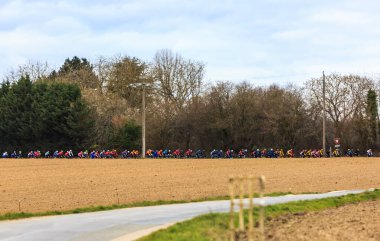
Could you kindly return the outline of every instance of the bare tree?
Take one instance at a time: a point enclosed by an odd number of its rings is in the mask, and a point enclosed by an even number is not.
[[[31,81],[34,82],[40,79],[42,79],[47,78],[52,70],[50,66],[49,66],[47,62],[34,61],[29,61],[27,64],[20,66],[16,69],[11,70],[9,73],[4,76],[4,80],[11,82],[14,82],[18,80],[23,76],[24,76],[28,75]]]
[[[191,98],[200,94],[203,79],[205,71],[205,65],[201,62],[194,61],[185,59],[178,54],[174,54],[169,50],[162,50],[157,52],[154,58],[152,66],[152,73],[154,80],[159,81],[159,86],[158,90],[161,97],[163,97],[164,101],[168,101],[173,102],[177,110],[181,110]]]
[[[259,139],[260,127],[263,123],[263,115],[261,110],[262,100],[262,92],[263,92],[261,88],[254,88],[250,83],[244,82],[235,86],[234,89],[233,96],[231,96],[231,100],[228,105],[231,113],[230,120],[232,129],[231,131],[234,142],[234,146],[241,148],[248,147],[252,147],[256,144],[258,144]]]
[[[341,138],[344,125],[347,121],[351,119],[360,112],[361,115],[365,115],[366,94],[370,88],[373,88],[373,81],[367,78],[355,75],[344,76],[336,74],[333,74],[326,76],[326,112],[329,119],[334,123],[334,135]],[[319,112],[322,110],[322,98],[323,94],[322,89],[322,78],[312,79],[306,83],[307,96],[312,111]]]
[[[293,86],[289,86],[286,88],[281,88],[275,85],[273,85],[266,89],[262,98],[263,120],[261,130],[267,145],[273,145],[274,142],[276,146],[287,147],[292,147],[296,145],[300,138],[301,134],[300,134],[304,129],[305,123],[307,123],[308,119],[305,112],[305,105],[299,90]]]
[[[110,77],[113,63],[110,59],[103,56],[99,56],[94,65],[94,72],[97,77],[99,82],[100,92],[104,94],[106,91],[107,87]]]
[[[99,94],[98,90],[88,88],[82,90],[83,96],[90,105],[93,110],[96,114],[95,124],[94,129],[94,133],[90,142],[105,146],[109,143],[115,131],[123,126],[123,124],[131,120],[136,120],[139,115],[136,109],[128,108],[127,101],[112,93],[107,93]]]

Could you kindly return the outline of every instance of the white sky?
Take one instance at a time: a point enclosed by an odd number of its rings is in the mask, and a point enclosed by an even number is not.
[[[76,56],[94,60],[99,56],[111,56],[120,54],[138,57],[147,61],[151,60],[157,50],[167,48],[179,53],[185,57],[205,62],[207,67],[206,81],[228,80],[235,81],[247,80],[257,85],[264,85],[272,83],[284,84],[289,82],[301,83],[311,77],[319,77],[322,71],[343,73],[366,74],[370,77],[380,78],[380,1],[372,0],[316,0],[252,0],[248,1],[206,0],[157,0],[111,1],[87,0],[83,1],[29,0],[0,0],[0,76],[30,61],[46,61],[54,67],[59,67],[66,58]]]

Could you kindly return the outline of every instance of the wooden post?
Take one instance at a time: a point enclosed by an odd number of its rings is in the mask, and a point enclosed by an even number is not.
[[[253,229],[254,225],[253,224],[254,221],[253,216],[253,183],[254,179],[253,176],[249,176],[248,179],[248,187],[249,203],[248,216],[249,220],[248,229],[248,239],[249,241],[253,241],[254,239],[253,233],[254,235]]]
[[[234,192],[234,188],[235,182],[234,184],[234,179],[232,176],[229,178],[229,182],[230,200],[230,220],[229,224],[230,230],[230,241],[235,241],[235,233],[234,216],[234,200],[235,196]]]
[[[261,240],[263,241],[265,240],[264,221],[264,205],[260,205],[259,221],[259,225]],[[265,178],[266,177],[262,176],[259,178],[260,186],[260,198],[262,199],[264,197],[265,185]]]
[[[21,200],[18,200],[18,204],[19,212],[21,212]]]
[[[244,179],[245,178],[241,177],[237,180],[239,180],[239,193],[240,191],[239,198],[239,231],[243,231],[245,230],[244,223],[244,207],[243,203],[244,195]]]

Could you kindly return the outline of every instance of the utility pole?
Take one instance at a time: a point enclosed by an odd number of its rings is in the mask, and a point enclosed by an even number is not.
[[[379,109],[379,95],[376,95],[376,111],[377,109],[376,118],[376,130],[375,147],[378,148],[379,148],[379,126],[380,124],[378,107]]]
[[[140,88],[141,86],[142,94],[142,104],[141,115],[142,121],[141,119],[142,125],[142,142],[141,157],[144,158],[146,157],[146,99],[146,86],[150,86],[152,84],[146,83],[132,83],[134,84],[129,84],[129,86],[135,88]]]
[[[142,152],[141,154],[142,158],[145,158],[145,152],[146,147],[145,136],[145,108],[145,94],[146,92],[145,87],[146,87],[145,83],[142,83]]]
[[[323,70],[323,138],[322,136],[323,140],[323,155],[326,156],[326,134],[325,136],[326,132],[326,118],[325,101],[325,75]]]

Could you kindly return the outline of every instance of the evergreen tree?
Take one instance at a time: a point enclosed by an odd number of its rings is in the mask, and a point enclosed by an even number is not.
[[[25,151],[33,149],[52,149],[50,148],[74,149],[81,148],[88,141],[88,137],[92,132],[94,122],[89,108],[82,98],[80,89],[77,84],[61,83],[44,83],[40,82],[32,83],[28,76],[24,76],[14,83],[3,83],[0,87],[0,145],[5,148],[21,149]]]
[[[22,76],[19,81],[12,85],[10,90],[8,94],[7,103],[7,110],[6,117],[8,121],[8,141],[13,144],[19,147],[24,143],[31,142],[34,138],[33,134],[34,114],[32,108],[33,95],[32,92],[32,83],[29,76]]]
[[[130,122],[125,123],[121,129],[118,129],[113,141],[112,146],[119,148],[138,149],[142,146],[140,142],[141,138],[141,127],[134,122],[132,121],[128,121]]]
[[[49,77],[53,80],[57,80],[60,82],[65,82],[74,83],[78,84],[81,88],[89,88],[93,89],[100,88],[100,83],[98,79],[93,70],[93,66],[90,63],[86,58],[79,58],[75,56],[71,59],[67,58],[64,63],[60,68],[58,72],[52,71]]]

